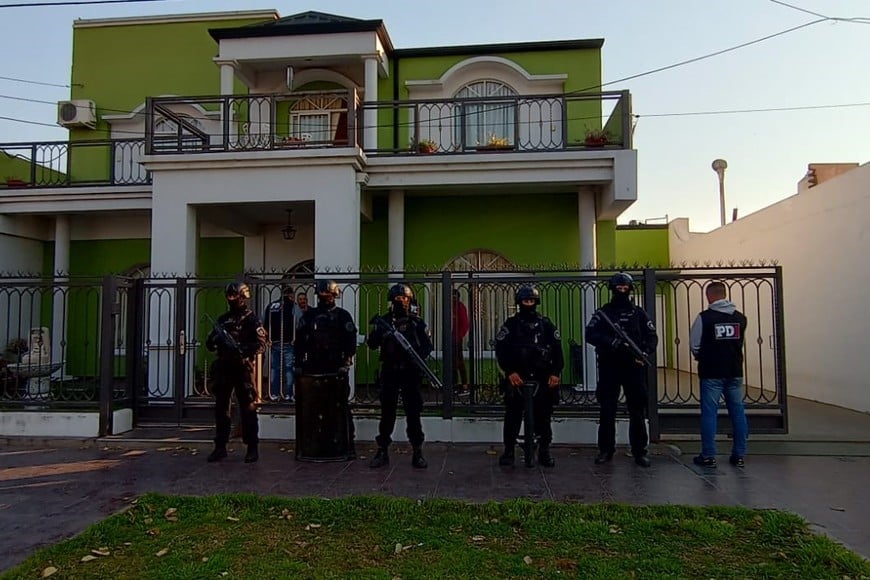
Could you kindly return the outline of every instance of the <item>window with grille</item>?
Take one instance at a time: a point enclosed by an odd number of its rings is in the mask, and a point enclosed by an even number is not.
[[[502,82],[491,80],[483,80],[466,85],[454,96],[458,99],[463,99],[461,121],[457,127],[457,136],[461,136],[464,129],[464,144],[469,147],[492,145],[515,146],[516,122],[516,103],[514,97],[518,94],[512,88]],[[502,101],[496,97],[507,97]]]

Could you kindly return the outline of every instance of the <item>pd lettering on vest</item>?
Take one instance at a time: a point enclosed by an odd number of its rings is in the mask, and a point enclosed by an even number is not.
[[[716,340],[740,340],[740,327],[739,323],[718,323],[714,325],[714,336]]]

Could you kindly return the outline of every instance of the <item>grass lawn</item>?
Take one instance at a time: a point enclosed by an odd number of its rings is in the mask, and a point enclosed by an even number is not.
[[[38,552],[2,578],[206,578],[373,577],[381,578],[486,577],[564,577],[837,578],[870,578],[870,563],[826,538],[812,534],[803,519],[783,512],[725,507],[702,508],[665,506],[588,505],[516,500],[501,503],[471,504],[449,500],[416,501],[404,498],[356,497],[331,500],[266,498],[249,495],[229,495],[200,498],[148,495],[139,498],[130,508],[91,527],[76,537]]]

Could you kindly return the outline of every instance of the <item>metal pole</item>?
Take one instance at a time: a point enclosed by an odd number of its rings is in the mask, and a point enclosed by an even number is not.
[[[723,159],[717,159],[712,162],[712,169],[717,173],[719,182],[720,221],[720,225],[723,226],[726,224],[725,211],[725,198],[724,177],[725,169],[727,169],[727,162]]]

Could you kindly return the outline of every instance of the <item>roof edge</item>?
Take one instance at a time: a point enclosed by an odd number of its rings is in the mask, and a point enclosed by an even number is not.
[[[73,21],[73,28],[88,28],[108,26],[122,26],[148,24],[199,22],[231,20],[260,18],[265,20],[270,19],[276,19],[280,16],[276,10],[250,10],[248,11],[235,11],[213,12],[169,14],[142,16],[92,19],[77,19]]]
[[[564,49],[600,49],[604,43],[604,39],[583,39],[503,43],[433,47],[426,47],[399,49],[394,50],[395,57],[444,56],[463,55],[517,52],[534,52]]]
[[[216,42],[227,39],[235,39],[326,34],[337,34],[355,32],[376,32],[384,45],[387,52],[391,53],[395,50],[382,19],[374,20],[358,20],[334,23],[330,22],[313,23],[288,27],[251,27],[245,26],[233,28],[210,29],[209,33]]]

